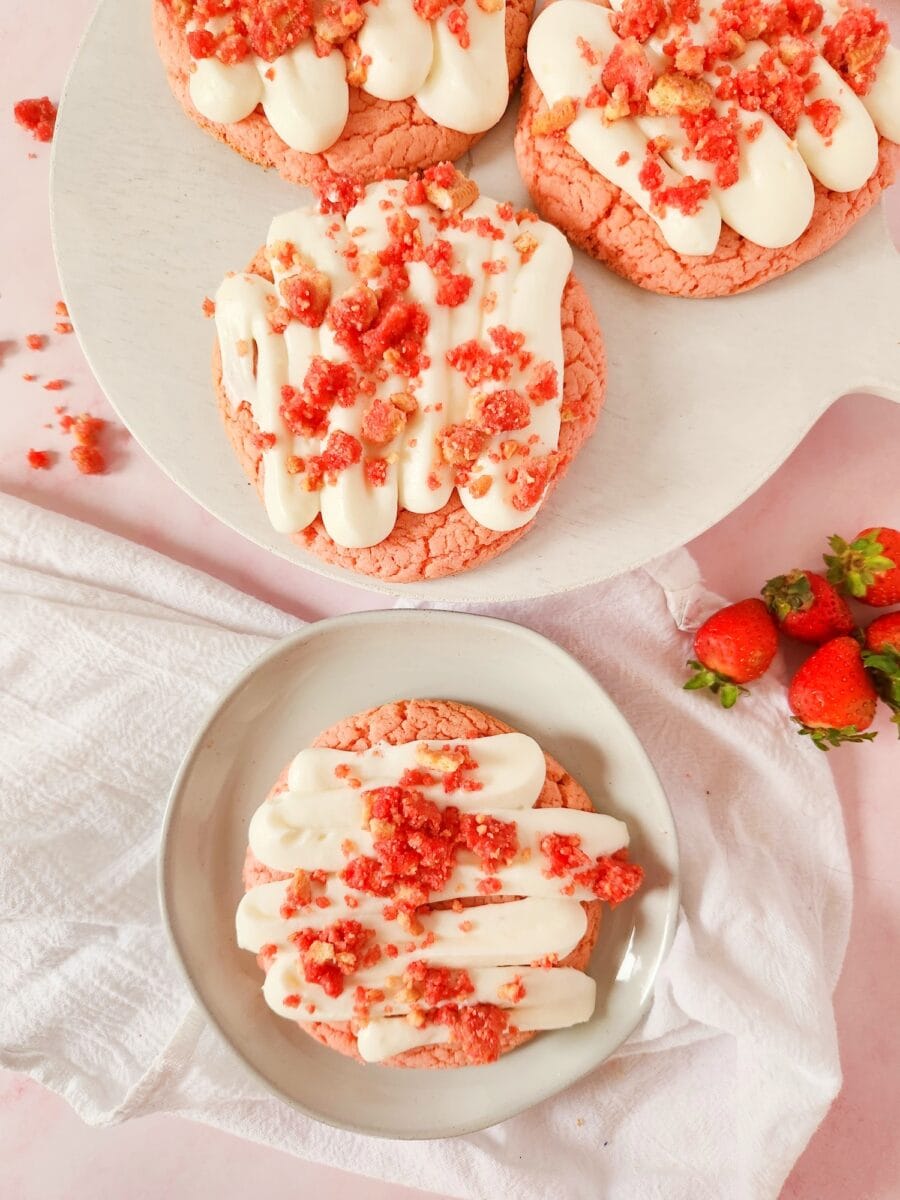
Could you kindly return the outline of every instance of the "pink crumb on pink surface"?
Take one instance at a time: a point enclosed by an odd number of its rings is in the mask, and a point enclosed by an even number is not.
[[[29,331],[49,328],[58,291],[45,211],[49,149],[25,137],[12,118],[12,105],[23,96],[58,95],[75,46],[93,9],[93,0],[70,0],[65,6],[37,0],[32,5],[7,5],[1,20],[7,66],[0,84],[0,170],[7,184],[0,202],[0,255],[8,285],[0,296],[0,387],[4,400],[4,436],[0,452],[0,489],[132,538],[308,619],[380,606],[384,598],[303,572],[287,573],[283,563],[223,528],[184,495],[136,448],[119,471],[86,482],[73,470],[32,471],[24,459],[43,421],[52,419],[52,396],[21,380],[23,371],[70,379],[78,407],[111,417],[72,337],[59,337],[41,356],[8,346]],[[844,1076],[843,1090],[787,1182],[780,1200],[896,1200],[900,1160],[895,1124],[900,1107],[900,1052],[895,1028],[896,980],[884,952],[900,938],[900,807],[896,803],[896,743],[884,733],[873,746],[830,754],[847,824],[855,891],[851,938],[835,1000]],[[413,1200],[422,1193],[305,1163],[300,1185],[296,1158],[184,1120],[155,1117],[105,1130],[85,1128],[58,1097],[7,1071],[0,1074],[0,1194],[23,1200],[94,1200],[126,1194],[133,1200],[190,1200],[209,1194],[220,1200],[244,1200],[264,1175],[270,1188],[288,1197],[302,1192],[335,1200],[357,1200],[363,1189],[368,1200]],[[755,593],[762,581],[794,562],[815,562],[824,533],[863,527],[875,520],[899,524],[894,447],[900,437],[900,407],[875,396],[853,396],[836,402],[772,479],[737,511],[690,545],[712,587],[734,598]],[[896,240],[900,240],[900,188],[886,200]],[[881,6],[899,29],[900,6],[892,0]],[[588,1113],[579,1136],[597,1138]],[[35,12],[53,18],[50,37]],[[157,499],[152,509],[141,500],[150,493]]]

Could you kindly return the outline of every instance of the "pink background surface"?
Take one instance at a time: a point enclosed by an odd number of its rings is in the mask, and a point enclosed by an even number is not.
[[[268,555],[216,522],[176,489],[119,427],[83,361],[75,337],[55,336],[53,306],[59,295],[50,244],[47,199],[49,148],[32,142],[11,123],[11,105],[23,96],[59,95],[67,67],[91,9],[93,0],[0,1],[0,179],[0,397],[4,421],[0,447],[0,489],[132,538],[306,619],[384,606],[384,597],[329,582]],[[900,1186],[900,1027],[897,1023],[896,947],[900,944],[900,791],[896,740],[883,715],[875,745],[845,748],[829,756],[844,808],[853,868],[855,896],[850,945],[835,1000],[844,1075],[844,1088],[784,1187],[781,1200],[895,1200]],[[185,1121],[153,1117],[111,1130],[85,1128],[62,1101],[22,1077],[0,1071],[0,1194],[23,1200],[102,1200],[109,1196],[231,1199],[252,1193],[264,1172],[267,1189],[286,1195],[313,1192],[329,1200],[344,1200],[364,1190],[369,1200],[401,1200],[416,1193],[314,1165]],[[690,545],[712,587],[733,599],[755,594],[765,578],[794,565],[816,565],[826,535],[838,529],[847,535],[870,523],[900,525],[898,470],[900,406],[866,395],[837,401],[768,484],[730,516]],[[107,442],[111,469],[103,477],[81,478],[67,459],[69,440],[44,427],[58,402],[114,420]],[[50,472],[29,471],[24,460],[29,446],[56,452],[58,461]],[[22,338],[29,332],[50,333],[50,346],[40,354],[27,351]],[[899,188],[888,203],[896,243],[900,238]],[[58,376],[71,382],[60,394],[42,391],[41,383]],[[886,5],[897,35],[900,4]],[[37,383],[22,382],[25,371],[41,375]]]

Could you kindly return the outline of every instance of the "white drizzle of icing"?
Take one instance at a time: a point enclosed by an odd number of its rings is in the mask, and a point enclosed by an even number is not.
[[[813,177],[832,190],[847,192],[862,186],[876,169],[878,134],[897,140],[900,136],[900,54],[890,46],[868,94],[859,98],[819,54],[810,69],[821,78],[808,100],[828,99],[839,106],[840,116],[832,137],[823,139],[806,113],[800,119],[795,140],[789,138],[766,112],[737,109],[737,118],[743,131],[761,122],[761,130],[753,140],[741,136],[738,183],[724,189],[713,184],[708,199],[689,217],[671,205],[663,212],[653,209],[650,194],[637,179],[651,138],[668,138],[662,164],[666,186],[676,185],[684,175],[713,180],[714,165],[682,154],[688,142],[677,116],[634,116],[605,125],[599,111],[580,104],[575,120],[566,131],[569,143],[592,167],[623,190],[654,219],[667,243],[682,255],[709,255],[717,245],[722,220],[749,240],[770,249],[790,245],[805,231],[812,216],[814,200]],[[611,11],[588,0],[557,0],[542,12],[532,27],[527,50],[529,66],[548,106],[568,97],[583,102],[603,67],[588,65],[576,42],[580,36],[599,52],[603,63],[619,40],[611,26]],[[701,5],[701,19],[690,26],[700,44],[712,31],[713,0]],[[744,55],[732,62],[735,72],[754,65],[767,48],[762,42],[750,42]],[[644,49],[658,73],[671,65],[662,52],[663,39],[651,37]],[[837,19],[842,10],[835,0],[826,3],[826,18]],[[711,106],[721,115],[734,106],[714,98]],[[808,36],[813,45],[822,46],[821,28]],[[709,73],[704,78],[715,87],[720,79]],[[621,9],[624,0],[610,0],[613,10]]]
[[[595,982],[579,970],[528,965],[569,954],[586,934],[587,917],[580,901],[595,898],[585,886],[564,889],[567,880],[546,875],[538,843],[546,833],[575,834],[590,857],[611,854],[629,845],[624,823],[590,811],[533,807],[545,782],[546,766],[541,748],[528,736],[515,733],[477,739],[430,740],[353,752],[314,748],[301,751],[289,766],[286,788],[259,807],[251,822],[249,841],[255,856],[272,869],[328,871],[324,884],[315,887],[322,904],[289,905],[291,880],[277,880],[249,889],[235,914],[238,946],[257,954],[265,947],[270,958],[262,993],[273,1012],[298,1022],[356,1020],[356,988],[371,989],[375,996],[363,1021],[356,1021],[359,1051],[366,1061],[379,1061],[417,1046],[446,1043],[451,1035],[446,1025],[428,1022],[420,1029],[405,1020],[413,1005],[405,991],[403,972],[413,961],[467,971],[474,989],[458,1005],[489,1004],[510,1009],[510,1022],[523,1031],[560,1028],[590,1019],[595,1003]],[[416,788],[434,803],[516,822],[519,850],[512,864],[494,871],[506,903],[417,913],[416,933],[406,932],[385,914],[386,899],[353,890],[338,875],[350,855],[370,853],[372,837],[366,828],[365,790],[395,784],[406,770],[423,769],[422,750],[467,749],[477,765],[467,776],[482,786],[476,790],[444,791],[441,771],[429,768],[436,781]],[[299,956],[289,939],[301,929],[322,929],[349,917],[374,931],[379,946],[395,943],[398,953],[353,973],[339,996],[330,997],[316,984],[307,982]],[[475,897],[485,873],[475,856],[463,850],[445,889],[430,896],[430,902]]]
[[[411,0],[379,0],[366,5],[366,20],[358,36],[361,54],[371,59],[363,88],[368,94],[386,100],[415,99],[424,113],[437,123],[466,134],[482,133],[497,123],[507,107],[509,89],[505,41],[505,6],[486,14],[475,0],[463,0],[471,43],[465,51],[447,27],[447,14],[430,23],[416,13]],[[247,118],[260,103],[273,130],[294,150],[318,154],[336,142],[347,120],[349,101],[345,59],[339,47],[320,59],[310,38],[270,62],[253,54],[240,63],[227,66],[214,57],[194,61],[189,83],[191,98],[199,113],[216,122],[231,123]]]
[[[559,437],[564,362],[560,315],[562,291],[572,264],[572,252],[562,234],[546,222],[501,220],[496,202],[480,196],[462,215],[468,219],[486,218],[503,233],[501,238],[487,238],[455,228],[437,229],[443,214],[429,204],[406,208],[400,183],[387,182],[371,185],[344,221],[302,208],[275,218],[269,233],[268,246],[289,240],[331,280],[334,299],[359,281],[349,270],[344,255],[351,229],[360,253],[381,251],[388,243],[387,219],[396,211],[408,211],[418,219],[425,246],[438,236],[452,243],[455,270],[475,280],[468,298],[455,308],[436,305],[436,278],[424,261],[407,264],[410,285],[404,297],[425,307],[431,324],[422,349],[431,361],[412,384],[419,407],[399,437],[375,455],[387,454],[386,483],[377,487],[368,482],[362,460],[311,493],[286,468],[292,455],[304,459],[319,452],[335,428],[357,437],[370,397],[361,395],[352,407],[333,406],[324,438],[307,438],[290,433],[279,412],[283,385],[299,386],[314,355],[336,362],[348,361],[326,322],[314,329],[292,320],[282,336],[271,333],[266,306],[278,300],[277,285],[286,272],[270,254],[276,286],[256,275],[239,274],[227,277],[216,294],[216,320],[226,394],[233,408],[246,401],[261,431],[275,435],[275,445],[263,451],[263,499],[272,525],[278,532],[295,533],[310,524],[320,511],[327,533],[342,547],[363,547],[377,544],[391,533],[400,507],[416,513],[438,512],[454,491],[452,471],[436,452],[435,437],[443,427],[466,420],[473,391],[486,394],[507,388],[525,390],[536,363],[552,364],[558,385],[555,398],[531,406],[527,428],[492,436],[473,467],[473,475],[487,475],[491,481],[487,494],[475,497],[466,486],[458,492],[465,509],[482,525],[497,532],[519,528],[533,519],[541,501],[522,511],[510,502],[515,486],[506,478],[511,464],[499,455],[500,444],[511,437],[523,442],[533,438],[532,455],[538,457],[556,450]],[[525,335],[524,349],[535,357],[524,371],[514,364],[510,379],[468,388],[461,372],[448,367],[446,352],[472,338],[493,350],[488,331],[500,325]],[[376,388],[380,397],[403,389],[409,382],[393,374]],[[513,243],[525,231],[535,242],[534,254],[525,262]],[[505,269],[492,275],[485,265],[501,261]],[[491,291],[493,306],[481,304]]]

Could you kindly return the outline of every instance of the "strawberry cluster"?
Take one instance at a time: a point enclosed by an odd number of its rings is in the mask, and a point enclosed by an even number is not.
[[[743,685],[760,677],[769,669],[778,648],[778,633],[818,647],[796,672],[789,685],[788,703],[801,735],[809,736],[816,747],[825,751],[844,742],[872,741],[877,734],[867,731],[875,717],[879,697],[894,713],[892,720],[900,726],[900,610],[890,612],[858,628],[846,596],[873,607],[900,606],[900,531],[885,526],[863,529],[851,543],[836,535],[828,540],[832,553],[824,556],[826,574],[798,568],[769,580],[762,589],[762,599],[748,598],[719,610],[701,626],[694,638],[693,674],[683,686],[689,690],[708,689],[729,709],[747,689]]]

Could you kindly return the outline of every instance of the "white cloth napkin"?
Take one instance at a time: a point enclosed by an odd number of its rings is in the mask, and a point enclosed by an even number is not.
[[[643,1025],[617,1056],[567,1092],[495,1128],[464,1138],[417,1144],[364,1138],[317,1125],[268,1095],[244,1070],[192,1004],[165,941],[155,895],[155,859],[166,790],[195,727],[227,683],[275,638],[294,630],[299,622],[186,567],[93,528],[0,495],[0,967],[0,1061],[62,1094],[86,1122],[104,1124],[156,1111],[178,1113],[318,1161],[458,1197],[587,1200],[771,1200],[839,1089],[840,1076],[831,998],[848,937],[852,885],[840,810],[825,758],[791,731],[778,679],[763,680],[732,714],[679,687],[690,646],[665,609],[689,629],[716,603],[698,584],[693,561],[683,554],[599,587],[549,601],[490,609],[534,627],[568,648],[596,674],[632,722],[657,766],[678,822],[683,864],[683,911],[674,944]]]

